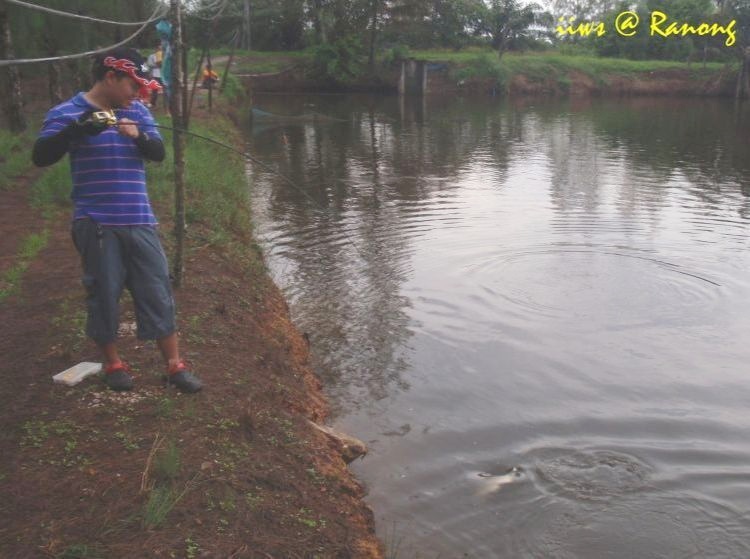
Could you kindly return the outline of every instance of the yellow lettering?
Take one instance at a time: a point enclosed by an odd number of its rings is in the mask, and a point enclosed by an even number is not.
[[[604,23],[582,22],[575,26],[572,25],[576,17],[570,17],[568,26],[558,25],[555,29],[560,36],[567,35],[578,35],[582,37],[586,37],[595,32],[599,36],[606,34],[606,29]],[[566,18],[562,17],[557,20],[562,24],[564,24]]]
[[[658,26],[666,21],[668,17],[665,13],[658,11],[653,11],[651,14],[650,33],[652,37],[655,33],[660,35],[663,37],[667,37],[668,33],[661,30]]]
[[[651,14],[651,20],[650,29],[651,35],[659,35],[663,37],[676,36],[699,35],[697,36],[724,34],[726,35],[725,45],[730,46],[734,45],[736,41],[736,20],[731,21],[726,27],[713,23],[714,24],[700,23],[697,27],[686,23],[680,24],[676,22],[672,22],[664,28],[661,26],[666,22],[668,18],[667,14],[659,11],[653,11]]]
[[[727,34],[727,38],[724,44],[728,47],[734,45],[736,41],[736,32],[735,30],[736,20],[732,20],[729,24],[723,31]]]

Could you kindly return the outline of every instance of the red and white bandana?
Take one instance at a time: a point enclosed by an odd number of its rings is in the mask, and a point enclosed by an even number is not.
[[[103,60],[103,65],[127,74],[135,80],[141,85],[141,90],[152,91],[150,90],[162,91],[162,86],[156,79],[150,79],[139,74],[139,72],[146,74],[147,69],[144,65],[139,68],[133,61],[124,58],[119,59],[109,56]]]

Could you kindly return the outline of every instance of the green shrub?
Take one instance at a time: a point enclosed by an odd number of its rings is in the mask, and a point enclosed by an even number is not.
[[[311,67],[312,75],[337,84],[345,84],[351,82],[362,74],[366,64],[366,56],[364,47],[358,38],[350,36],[341,39],[332,43],[319,45],[312,49],[313,61]]]
[[[388,66],[398,63],[406,59],[410,58],[411,55],[408,47],[404,45],[397,45],[387,50],[383,57],[383,65]]]
[[[246,92],[239,79],[233,73],[228,73],[221,93],[224,98],[231,101],[238,101],[245,98]]]
[[[490,79],[498,89],[504,89],[509,81],[509,73],[506,67],[500,62],[496,56],[488,54],[480,54],[470,60],[455,71],[454,78],[459,82],[475,79]]]

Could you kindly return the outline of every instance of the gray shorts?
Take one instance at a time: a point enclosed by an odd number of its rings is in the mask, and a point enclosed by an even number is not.
[[[119,323],[119,299],[126,286],[134,299],[138,339],[146,340],[161,339],[175,332],[175,309],[166,257],[160,242],[156,228],[151,226],[101,226],[90,219],[78,219],[73,222],[72,229],[73,241],[82,259],[83,273],[82,281],[87,293],[87,309],[88,313],[86,334],[101,346],[116,340]]]

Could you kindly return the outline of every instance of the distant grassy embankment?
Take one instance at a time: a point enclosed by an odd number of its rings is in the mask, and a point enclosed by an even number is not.
[[[436,85],[432,91],[490,91],[494,93],[603,94],[629,94],[721,95],[729,93],[737,65],[715,62],[706,63],[659,60],[632,60],[617,58],[604,58],[586,54],[569,54],[558,51],[507,53],[500,60],[493,49],[475,47],[458,50],[445,49],[413,50],[398,47],[380,52],[374,76],[362,61],[349,67],[357,71],[343,80],[334,76],[328,79],[319,72],[310,70],[317,67],[314,50],[280,52],[236,51],[232,71],[237,74],[266,74],[294,68],[293,78],[269,81],[262,78],[253,81],[252,87],[260,91],[308,90],[321,89],[339,90],[371,88],[382,89],[384,84],[390,84],[395,89],[400,71],[400,59],[414,58],[444,65],[439,71],[432,70],[428,79]]]
[[[606,58],[588,55],[571,55],[554,51],[521,53],[506,53],[500,60],[493,50],[476,48],[459,51],[443,50],[427,50],[411,51],[410,56],[419,59],[447,64],[449,76],[459,83],[478,83],[495,88],[501,92],[544,92],[565,94],[573,91],[607,93],[692,93],[709,92],[708,86],[737,71],[731,65],[713,62],[707,64],[660,60],[632,60],[617,58]]]

